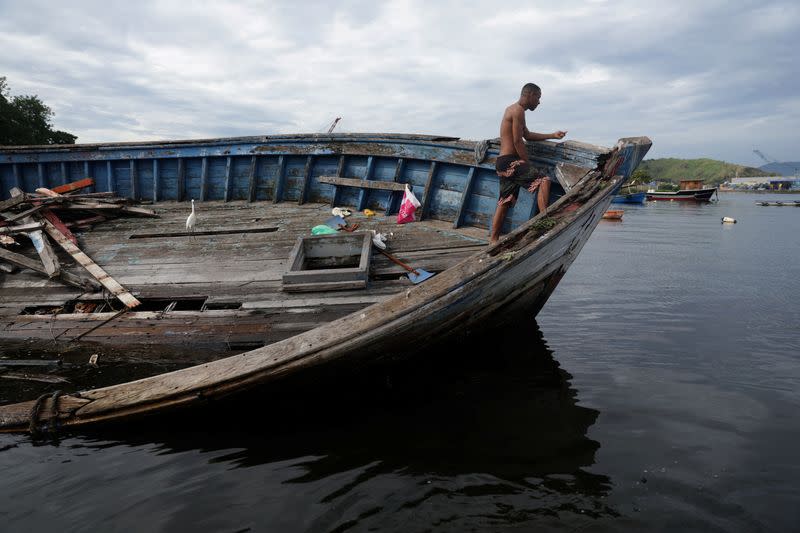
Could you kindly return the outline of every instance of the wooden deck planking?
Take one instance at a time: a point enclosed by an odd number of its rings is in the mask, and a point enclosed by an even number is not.
[[[312,293],[288,293],[281,290],[281,278],[290,252],[299,234],[310,234],[310,228],[330,218],[330,206],[318,203],[294,204],[222,200],[206,202],[198,205],[198,229],[209,230],[262,227],[277,227],[277,231],[270,233],[239,233],[192,238],[180,237],[129,239],[132,234],[167,232],[183,229],[189,210],[187,203],[163,202],[151,206],[159,215],[158,219],[120,218],[101,223],[91,230],[77,233],[81,248],[137,298],[156,298],[207,297],[209,303],[239,302],[249,309],[288,309],[311,316],[321,308],[330,316],[342,316],[411,286],[403,270],[376,253],[371,264],[371,279],[367,289]],[[357,212],[347,219],[365,230],[373,229],[390,234],[389,251],[416,267],[438,272],[464,259],[485,245],[485,231],[467,227],[454,231],[450,223],[434,220],[398,225],[394,216],[367,217]],[[58,305],[75,298],[97,300],[98,295],[60,287],[58,282],[41,280],[28,272],[6,277],[0,316],[18,315],[22,308],[33,305]],[[287,330],[300,331],[305,325],[320,321],[315,318],[294,321]],[[99,328],[89,339],[101,338],[106,328]],[[65,255],[65,264],[72,259]]]

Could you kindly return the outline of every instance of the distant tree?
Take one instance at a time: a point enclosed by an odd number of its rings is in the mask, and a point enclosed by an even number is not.
[[[637,184],[649,183],[652,179],[651,175],[647,170],[642,168],[637,168],[639,169],[635,170],[631,177],[631,182],[635,182]]]
[[[29,145],[52,144],[74,144],[77,136],[52,128],[51,120],[54,115],[53,111],[36,96],[11,96],[5,77],[0,77],[0,145]]]

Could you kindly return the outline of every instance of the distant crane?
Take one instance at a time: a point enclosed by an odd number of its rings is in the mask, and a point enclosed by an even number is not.
[[[191,201],[191,206],[192,210],[186,221],[186,228],[192,235],[193,240],[194,238],[194,230],[197,218],[195,210],[194,198]]]
[[[327,132],[328,134],[332,133],[335,128],[340,120],[343,118],[341,117],[336,117],[334,121],[329,125]]]
[[[777,163],[779,163],[777,161],[771,158],[769,158],[762,152],[758,149],[756,148],[752,151],[768,164]]]

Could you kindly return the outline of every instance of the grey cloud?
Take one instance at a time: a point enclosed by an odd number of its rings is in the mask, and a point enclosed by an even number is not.
[[[496,136],[499,112],[516,98],[522,82],[537,81],[545,88],[542,107],[528,117],[533,130],[570,129],[570,137],[608,145],[620,136],[648,134],[656,141],[650,156],[707,156],[754,164],[747,146],[755,139],[770,146],[770,152],[783,159],[798,158],[796,125],[800,112],[795,43],[800,31],[799,12],[792,2],[677,2],[656,4],[628,1],[609,3],[560,2],[557,6],[518,1],[491,7],[473,2],[426,4],[422,2],[240,2],[201,4],[158,1],[129,4],[90,2],[55,4],[39,1],[0,5],[0,43],[7,43],[0,60],[0,76],[6,75],[14,93],[37,94],[56,111],[56,126],[79,135],[79,141],[130,140],[161,135],[174,138],[310,131],[337,116],[343,116],[342,129],[423,132],[476,138]],[[527,9],[530,25],[516,22]]]

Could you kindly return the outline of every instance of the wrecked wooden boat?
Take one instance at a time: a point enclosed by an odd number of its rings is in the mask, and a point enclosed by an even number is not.
[[[158,217],[106,219],[89,231],[75,232],[76,244],[68,245],[47,221],[39,221],[56,246],[56,268],[78,278],[72,285],[35,264],[37,252],[27,251],[28,269],[0,274],[0,340],[86,347],[85,355],[119,347],[147,346],[155,359],[162,350],[182,345],[193,353],[185,368],[103,387],[42,394],[36,399],[0,406],[0,430],[16,431],[49,427],[73,427],[207,402],[309,369],[336,363],[358,363],[413,354],[432,340],[538,313],[585,243],[614,196],[645,155],[651,143],[646,137],[621,139],[613,149],[573,141],[530,143],[530,159],[547,169],[553,180],[547,213],[537,213],[536,198],[524,191],[506,218],[507,235],[494,246],[486,241],[500,186],[493,166],[500,146],[496,141],[465,141],[457,138],[396,134],[313,134],[165,142],[0,148],[1,213],[0,224],[19,223],[49,201],[72,207],[83,217],[103,216],[103,203],[68,198],[112,193],[147,205]],[[311,229],[331,218],[331,207],[349,207],[348,229],[359,228],[325,251],[311,241]],[[409,281],[404,268],[370,249],[371,231],[388,235],[387,250],[410,266],[437,274],[417,285]],[[396,216],[407,185],[420,200],[414,223],[397,225]],[[91,186],[45,199],[34,190],[51,191],[91,176]],[[192,198],[197,208],[195,231],[185,230]],[[104,286],[100,293],[80,284],[88,279]]]

